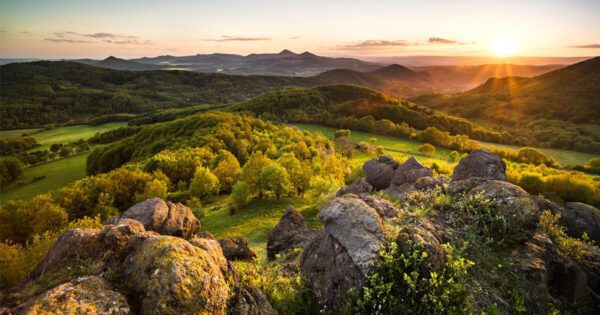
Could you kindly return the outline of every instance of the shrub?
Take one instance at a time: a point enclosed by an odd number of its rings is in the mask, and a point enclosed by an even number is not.
[[[232,203],[234,209],[240,209],[244,207],[249,204],[252,199],[252,191],[250,187],[245,181],[239,181],[233,186],[231,195]]]
[[[154,179],[154,180],[147,182],[144,190],[142,194],[137,193],[135,198],[137,202],[156,197],[164,199],[167,196],[168,188],[167,184],[165,182],[158,179]]]
[[[431,156],[435,153],[436,149],[435,146],[432,145],[428,143],[426,143],[419,146],[418,149],[419,152],[426,155]]]
[[[551,239],[559,248],[563,253],[577,261],[583,262],[587,256],[591,254],[590,247],[594,245],[587,235],[587,233],[584,233],[581,239],[570,237],[566,235],[565,228],[559,224],[560,214],[553,215],[549,210],[544,210],[540,216],[540,226],[543,231],[546,232]]]
[[[545,190],[545,186],[544,182],[542,178],[539,174],[533,173],[523,173],[518,181],[518,185],[525,189],[529,193],[535,195],[542,194]]]
[[[220,187],[219,181],[216,175],[211,172],[208,168],[204,167],[198,167],[190,183],[190,190],[191,194],[198,197],[202,200],[204,200],[219,193]]]
[[[259,184],[263,189],[268,191],[272,191],[278,199],[282,196],[292,191],[293,187],[286,169],[277,163],[271,163],[263,168],[260,173],[259,178]]]
[[[18,178],[24,173],[25,165],[19,159],[13,156],[6,157],[0,157],[0,185],[5,185],[16,180]],[[1,153],[4,154],[4,152]]]
[[[479,194],[474,196],[459,196],[452,204],[453,209],[459,213],[468,224],[467,226],[475,229],[478,234],[485,239],[488,244],[499,243],[519,232],[520,231],[511,231],[511,227],[507,218],[498,211],[498,204],[495,200],[485,199]]]
[[[460,153],[456,151],[452,151],[450,154],[450,159],[453,163],[454,162],[458,161],[460,157]]]
[[[220,185],[221,192],[230,192],[235,180],[235,174],[240,170],[240,165],[236,157],[228,151],[224,150],[220,150],[217,156],[215,161],[216,167],[212,171],[216,176]]]
[[[346,138],[350,137],[351,134],[351,130],[347,129],[340,129],[335,131],[334,136],[336,138]]]
[[[470,302],[472,298],[468,288],[464,284],[469,269],[474,263],[457,255],[452,247],[448,245],[443,245],[446,252],[446,263],[443,270],[439,272],[432,271],[431,266],[427,261],[427,255],[422,246],[416,243],[409,243],[406,251],[402,252],[396,243],[393,242],[383,248],[380,253],[381,257],[380,263],[368,277],[361,297],[356,301],[353,313],[368,314],[455,314],[470,313],[471,309]]]

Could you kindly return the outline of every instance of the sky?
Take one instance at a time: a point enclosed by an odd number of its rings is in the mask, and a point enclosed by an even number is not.
[[[297,52],[309,51],[320,55],[365,57],[374,56],[409,56],[422,55],[445,56],[487,56],[500,53],[522,56],[600,56],[600,0],[507,0],[501,1],[469,0],[439,1],[421,0],[417,1],[389,0],[352,1],[324,0],[205,1],[105,0],[99,1],[77,0],[1,0],[0,5],[0,58],[104,58],[111,55],[126,58],[165,55],[191,55],[217,52],[243,54],[273,52],[288,49]]]

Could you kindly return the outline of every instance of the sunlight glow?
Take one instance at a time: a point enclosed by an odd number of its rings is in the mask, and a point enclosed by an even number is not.
[[[493,41],[492,44],[491,49],[494,54],[501,57],[507,57],[513,55],[518,49],[518,45],[517,41],[511,38],[500,38]]]

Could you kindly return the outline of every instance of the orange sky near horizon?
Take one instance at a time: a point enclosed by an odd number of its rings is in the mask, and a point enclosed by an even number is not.
[[[365,2],[331,1],[217,1],[115,1],[77,1],[5,0],[0,3],[0,58],[104,58],[110,55],[126,58],[163,55],[187,55],[218,52],[243,54],[279,51],[286,48],[296,52],[310,51],[321,55],[358,57],[431,55],[438,56],[593,56],[600,54],[600,1],[585,0],[525,1],[508,0],[504,1],[426,1],[414,2],[385,0]]]

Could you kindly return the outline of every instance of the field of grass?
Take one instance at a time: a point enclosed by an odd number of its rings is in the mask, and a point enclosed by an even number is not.
[[[113,122],[96,126],[88,125],[80,125],[61,127],[49,130],[44,130],[30,135],[42,146],[37,146],[32,150],[38,150],[49,149],[52,144],[58,143],[62,143],[64,144],[76,141],[80,139],[89,139],[97,133],[104,132],[123,127],[128,124],[124,122]]]
[[[320,225],[316,216],[317,210],[314,205],[314,200],[307,198],[284,198],[277,200],[272,198],[266,199],[256,199],[248,206],[232,215],[229,213],[229,196],[224,196],[206,208],[204,217],[200,219],[203,231],[209,231],[218,239],[226,237],[247,237],[249,245],[257,254],[260,260],[266,260],[266,245],[268,236],[271,231],[279,221],[285,209],[290,205],[294,207],[303,214],[308,224],[309,228],[318,228]]]
[[[41,129],[19,129],[17,130],[1,130],[0,133],[0,139],[4,139],[23,136],[21,135],[25,134],[31,134],[36,132],[40,130]]]
[[[6,200],[15,199],[26,198],[30,197],[60,188],[76,180],[86,176],[86,161],[89,151],[66,158],[55,160],[27,168],[21,178],[14,182],[4,187],[0,191],[0,203]]]
[[[583,165],[587,163],[590,159],[600,157],[600,155],[561,149],[541,148],[536,148],[548,155],[553,157],[562,165]],[[492,148],[507,150],[519,150],[520,147],[511,145],[507,145],[491,143],[482,143],[483,148]]]

